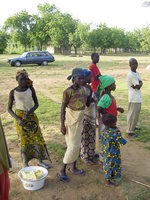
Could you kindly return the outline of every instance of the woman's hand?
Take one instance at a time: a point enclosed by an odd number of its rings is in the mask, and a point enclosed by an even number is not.
[[[118,112],[123,113],[124,111],[124,109],[120,107],[117,107],[117,111],[120,111]]]
[[[64,124],[62,124],[61,127],[61,131],[64,136],[66,133],[66,128]]]
[[[23,122],[21,118],[18,118],[17,120],[18,124],[22,126],[23,124]]]

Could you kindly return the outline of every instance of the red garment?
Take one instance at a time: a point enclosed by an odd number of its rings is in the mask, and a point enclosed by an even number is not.
[[[95,80],[95,77],[100,74],[100,72],[97,66],[97,65],[92,63],[89,67],[89,69],[92,73],[92,81],[91,86],[93,90],[94,93],[96,93],[97,88],[100,81],[99,79]]]
[[[8,170],[4,170],[2,174],[0,174],[0,200],[9,200],[9,191],[10,185],[8,173]]]
[[[106,112],[115,116],[117,116],[118,112],[117,114],[117,107],[115,98],[112,98],[112,102],[110,106],[107,108],[105,108],[105,110]]]

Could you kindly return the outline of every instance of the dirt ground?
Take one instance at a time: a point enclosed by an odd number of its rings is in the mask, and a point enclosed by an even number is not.
[[[61,182],[58,178],[57,173],[60,169],[61,166],[58,159],[56,154],[49,152],[52,160],[52,168],[48,170],[49,172],[48,176],[46,179],[45,186],[41,190],[35,191],[28,191],[24,189],[17,175],[17,170],[11,169],[9,173],[10,177],[11,188],[10,193],[11,200],[77,200],[123,200],[134,199],[135,194],[140,191],[147,193],[147,188],[133,182],[132,183],[132,179],[148,184],[145,179],[148,177],[150,178],[150,155],[149,151],[144,148],[144,144],[137,142],[131,138],[127,138],[127,136],[123,134],[123,135],[128,141],[126,145],[121,147],[122,159],[122,179],[118,187],[109,188],[105,186],[104,181],[103,173],[99,171],[100,165],[96,165],[88,166],[79,162],[79,167],[84,169],[86,172],[85,176],[80,176],[72,175],[69,171],[70,183],[65,183]],[[46,133],[48,128],[53,128],[51,127],[41,127],[46,141],[56,141],[61,144],[65,145],[64,136],[61,135],[59,128],[55,127],[53,131],[50,135]],[[18,142],[16,141],[8,141],[8,145],[11,156],[13,157],[15,161],[21,164],[20,151],[18,146]],[[34,82],[36,88],[45,95],[56,102],[61,102],[53,95],[47,93],[47,84],[45,78],[44,84],[46,85],[42,85],[42,79],[37,79],[39,80]],[[11,80],[9,81],[7,89],[4,91],[3,89],[6,82],[4,78],[0,85],[0,90],[4,92],[2,98],[7,100],[10,89],[15,86],[15,82]],[[15,127],[5,127],[6,136],[16,133]],[[7,116],[6,109],[6,104],[1,106],[1,113]],[[51,85],[52,84],[56,85],[56,81],[51,79]],[[122,132],[125,133],[125,127],[122,127]],[[148,196],[144,199],[150,199],[150,192]],[[99,148],[99,144],[97,142],[97,152]],[[37,162],[36,161],[32,161],[31,165]],[[49,82],[50,80],[46,80]]]

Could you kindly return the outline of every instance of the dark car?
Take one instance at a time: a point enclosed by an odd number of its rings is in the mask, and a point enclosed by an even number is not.
[[[47,51],[34,51],[30,52],[24,52],[20,57],[14,58],[10,58],[8,59],[8,63],[12,66],[20,67],[23,64],[35,64],[47,66],[49,62],[54,62],[55,60],[54,56],[52,55]]]

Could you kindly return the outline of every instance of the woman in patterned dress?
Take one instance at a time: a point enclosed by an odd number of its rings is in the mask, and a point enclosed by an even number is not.
[[[49,169],[50,165],[42,161],[46,159],[50,160],[49,159],[49,157],[45,142],[39,126],[39,121],[35,113],[34,112],[38,107],[39,106],[38,101],[34,87],[32,86],[32,82],[29,78],[27,73],[25,70],[21,70],[17,72],[16,77],[17,83],[18,81],[18,86],[12,90],[10,92],[8,106],[8,111],[11,115],[11,116],[15,118],[16,124],[17,133],[20,144],[21,150],[21,154],[23,163],[23,167],[27,167],[28,163],[31,159],[36,158],[39,160],[39,165]],[[11,108],[13,108],[13,103],[15,106],[15,111]]]

